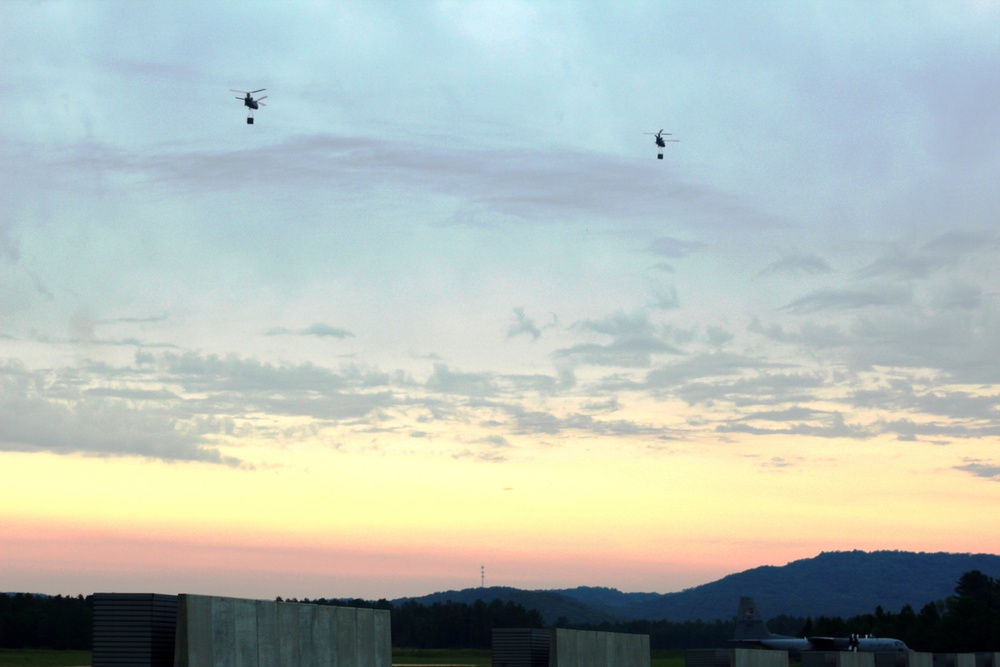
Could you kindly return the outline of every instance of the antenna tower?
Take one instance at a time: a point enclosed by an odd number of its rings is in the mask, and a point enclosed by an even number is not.
[[[484,588],[485,584],[485,566],[481,564],[481,588]]]

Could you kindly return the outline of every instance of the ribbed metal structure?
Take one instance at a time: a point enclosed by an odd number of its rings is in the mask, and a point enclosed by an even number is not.
[[[146,593],[94,593],[93,598],[93,644],[92,667],[173,667],[177,612],[177,596]]]
[[[491,645],[492,667],[548,667],[552,631],[544,629],[492,629]]]
[[[733,660],[733,649],[689,649],[685,651],[685,663],[686,667],[731,667]]]

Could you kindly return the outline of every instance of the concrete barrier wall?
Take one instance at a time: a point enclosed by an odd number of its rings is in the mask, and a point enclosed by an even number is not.
[[[933,667],[933,653],[909,651],[895,651],[887,652],[875,652],[875,667]],[[987,667],[981,666],[977,665],[977,667]]]
[[[976,657],[974,653],[933,653],[933,667],[975,667],[976,663]]]
[[[391,667],[391,634],[389,611],[194,595],[179,595],[174,667]]]
[[[787,651],[768,650],[756,649],[733,649],[732,667],[788,667],[789,663],[789,655]]]
[[[685,658],[685,667],[732,667],[733,653],[733,649],[687,649],[684,654]]]
[[[870,652],[832,651],[804,651],[802,655],[802,667],[875,667],[875,654]]]
[[[553,629],[549,655],[549,667],[649,667],[650,661],[649,636],[645,635],[559,629]]]

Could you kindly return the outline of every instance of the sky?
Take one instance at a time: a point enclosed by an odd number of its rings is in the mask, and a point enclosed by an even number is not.
[[[77,595],[100,591],[386,599],[482,585],[542,589],[594,586],[667,594],[755,567],[851,549],[1000,553],[1000,75],[1000,3],[985,0],[704,2],[461,1],[289,2],[5,0],[0,15],[0,590]],[[268,96],[249,126],[237,89]],[[671,132],[661,161],[649,132]]]

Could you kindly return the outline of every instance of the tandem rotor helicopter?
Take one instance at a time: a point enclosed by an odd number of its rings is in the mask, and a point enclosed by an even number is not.
[[[261,101],[269,96],[263,96],[257,99],[253,99],[252,95],[256,93],[262,92],[267,89],[260,89],[253,91],[242,91],[230,89],[231,92],[243,93],[246,97],[236,97],[243,101],[245,106],[249,108],[247,120],[247,124],[254,124],[253,111],[259,108],[259,106],[267,106]]]
[[[663,159],[663,148],[665,148],[665,142],[678,142],[681,140],[675,139],[664,139],[664,132],[662,128],[658,133],[642,133],[648,135],[652,135],[656,138],[654,140],[658,148],[659,148],[657,158],[661,160]],[[666,136],[672,136],[671,133],[666,133]]]

